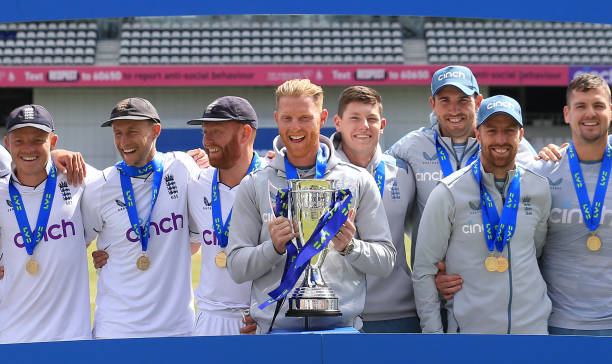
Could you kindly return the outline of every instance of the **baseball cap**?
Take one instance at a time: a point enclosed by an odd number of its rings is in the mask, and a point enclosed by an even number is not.
[[[523,127],[522,115],[521,108],[517,101],[510,97],[503,95],[498,95],[483,100],[478,111],[477,120],[477,127],[487,121],[493,115],[502,113],[508,115],[514,119],[516,123]]]
[[[43,106],[33,104],[29,105],[24,105],[12,110],[7,119],[6,127],[8,132],[25,127],[34,127],[42,130],[46,132],[50,132],[54,131],[54,123],[51,115]]]
[[[191,120],[187,122],[187,124],[194,125],[200,125],[204,122],[235,121],[241,122],[249,125],[256,130],[257,127],[258,119],[255,111],[249,102],[243,98],[235,96],[225,96],[217,99],[207,106],[201,118]]]
[[[467,67],[455,65],[451,65],[440,69],[435,72],[432,78],[431,88],[432,92],[432,98],[443,86],[453,86],[457,88],[467,95],[479,94],[479,88],[476,80],[471,70]]]
[[[131,97],[133,98],[128,98],[121,101],[115,106],[111,112],[110,119],[103,123],[101,126],[106,127],[110,126],[114,120],[151,120],[157,123],[161,122],[156,109],[148,100],[137,97]]]

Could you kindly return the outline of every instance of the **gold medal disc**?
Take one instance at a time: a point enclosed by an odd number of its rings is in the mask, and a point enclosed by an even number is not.
[[[145,255],[143,255],[139,257],[136,263],[137,268],[140,270],[144,271],[150,268],[150,259]]]
[[[217,253],[214,259],[216,265],[220,268],[225,268],[227,263],[227,255],[224,251],[220,251],[222,252]]]
[[[597,251],[601,248],[602,244],[601,240],[597,235],[593,234],[587,239],[587,248],[592,251]]]
[[[30,275],[34,275],[38,272],[39,266],[37,262],[32,258],[26,263],[26,270]]]
[[[489,256],[485,261],[485,268],[489,271],[491,272],[496,271],[498,266],[498,262],[497,258],[493,256]]]
[[[507,271],[508,267],[509,267],[509,263],[506,257],[501,256],[497,258],[497,272],[503,272]]]

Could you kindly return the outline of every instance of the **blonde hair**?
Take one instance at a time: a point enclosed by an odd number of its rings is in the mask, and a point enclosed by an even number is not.
[[[319,109],[322,109],[323,101],[323,89],[319,86],[314,84],[308,79],[292,79],[294,80],[289,80],[277,87],[275,93],[277,106],[280,98],[284,96],[293,97],[299,97],[310,96]]]

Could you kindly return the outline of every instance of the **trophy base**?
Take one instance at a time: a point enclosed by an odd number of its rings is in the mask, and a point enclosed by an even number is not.
[[[285,315],[288,317],[300,317],[323,316],[341,316],[342,314],[338,307],[338,298],[315,298],[293,297],[289,299],[289,308]]]

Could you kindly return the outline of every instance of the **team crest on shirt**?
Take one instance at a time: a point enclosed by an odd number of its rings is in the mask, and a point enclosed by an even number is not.
[[[203,209],[207,210],[211,209],[211,203],[208,199],[207,196],[204,196],[203,201]]]
[[[397,180],[394,180],[391,190],[391,196],[392,200],[398,200],[401,198],[400,191],[399,187],[397,183]]]
[[[126,206],[124,202],[120,200],[116,199],[115,202],[119,207],[118,211],[120,211],[125,210]]]
[[[67,182],[66,181],[62,181],[58,183],[58,187],[60,188],[60,192],[64,201],[65,201],[66,205],[71,205],[72,203],[72,196]]]
[[[529,196],[523,196],[522,198],[522,202],[524,207],[525,213],[525,215],[533,215],[531,200],[531,197]]]
[[[166,187],[169,195],[171,199],[176,199],[179,197],[178,193],[178,189],[175,181],[173,175],[169,174],[165,177],[164,178]]]

